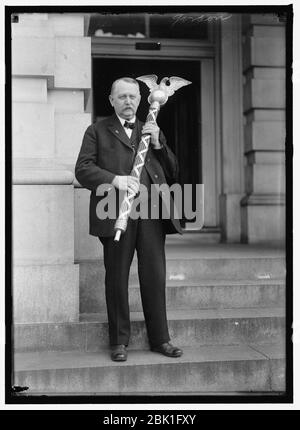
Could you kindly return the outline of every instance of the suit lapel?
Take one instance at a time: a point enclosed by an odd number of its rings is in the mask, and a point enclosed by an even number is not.
[[[136,120],[136,139],[140,140],[141,136],[141,132],[142,126],[143,125],[142,122],[137,119]],[[139,143],[140,142],[137,142],[137,146]]]
[[[135,149],[135,153],[137,151],[139,142],[138,141],[140,135],[139,130],[139,123],[137,119],[136,121],[136,125],[132,132],[131,139],[130,137],[130,142],[131,146]]]
[[[112,115],[110,123],[108,125],[108,130],[118,139],[124,144],[132,150],[131,143],[130,145],[130,140],[127,135],[117,116],[115,114],[113,115]]]

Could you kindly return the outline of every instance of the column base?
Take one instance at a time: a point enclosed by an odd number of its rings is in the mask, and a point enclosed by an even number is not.
[[[220,214],[222,234],[221,238],[222,242],[235,243],[239,243],[241,240],[241,216],[240,212],[241,210],[240,205],[241,197],[242,197],[240,193],[231,193],[229,194],[224,194],[220,195]]]
[[[278,195],[251,195],[243,198],[241,202],[241,213],[242,219],[241,225],[242,229],[241,236],[241,241],[245,243],[273,243],[284,244],[285,240],[285,234],[286,230],[285,225],[285,213],[286,209],[284,196]]]
[[[79,322],[79,265],[68,264],[46,265],[27,265],[21,266],[15,265],[13,273],[13,286],[12,290],[13,296],[13,309],[14,323]]]

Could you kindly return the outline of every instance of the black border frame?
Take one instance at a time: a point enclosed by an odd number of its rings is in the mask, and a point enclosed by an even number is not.
[[[293,101],[292,86],[293,18],[293,5],[240,6],[171,6],[167,5],[151,6],[56,6],[5,6],[5,52],[6,74],[5,97],[5,222],[5,316],[6,334],[5,357],[5,404],[127,404],[184,403],[217,404],[224,403],[228,404],[259,403],[293,403],[293,348],[292,344],[293,302],[293,206],[292,202],[293,188],[293,132],[292,105]],[[198,12],[205,13],[209,12],[222,13],[274,13],[286,20],[286,167],[286,266],[287,270],[286,285],[286,388],[285,394],[275,394],[245,393],[245,395],[177,395],[166,396],[154,395],[103,396],[61,395],[57,396],[37,395],[29,395],[13,392],[11,385],[13,372],[12,348],[13,344],[12,333],[12,248],[12,156],[11,143],[12,139],[11,62],[11,15],[21,13],[108,13],[167,12],[176,13]],[[98,417],[107,411],[86,411]],[[114,410],[114,415],[125,415],[124,411]],[[63,416],[65,411],[54,411],[57,416]],[[82,411],[71,411],[77,420],[77,415]],[[130,411],[126,411],[126,416],[133,415]],[[19,411],[22,416],[26,411]],[[170,414],[178,412],[169,410]],[[222,415],[226,411],[218,411]],[[199,411],[203,416],[205,411]]]

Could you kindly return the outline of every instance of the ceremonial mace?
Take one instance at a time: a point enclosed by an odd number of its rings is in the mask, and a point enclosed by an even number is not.
[[[150,88],[150,94],[148,98],[148,101],[150,105],[147,117],[145,122],[155,122],[161,106],[165,104],[169,97],[173,95],[175,91],[184,86],[191,84],[191,82],[179,77],[166,77],[161,80],[160,84],[157,84],[158,77],[155,75],[146,75],[135,78],[145,83]],[[114,240],[119,241],[121,234],[126,231],[128,220],[132,206],[133,201],[135,197],[135,193],[131,190],[129,190],[124,197],[121,205],[118,219],[116,221],[114,228],[116,232]],[[144,134],[141,138],[138,148],[133,167],[130,175],[140,180],[140,177],[150,143],[151,134]],[[169,85],[165,84],[169,81]]]

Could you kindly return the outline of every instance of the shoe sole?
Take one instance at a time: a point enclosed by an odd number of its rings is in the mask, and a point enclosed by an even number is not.
[[[174,358],[178,358],[182,356],[184,354],[182,353],[181,353],[177,355],[171,355],[163,353],[163,352],[152,349],[151,351],[153,352],[160,353],[160,354],[165,356],[167,357]]]
[[[128,359],[126,358],[118,358],[116,359],[111,357],[111,360],[113,361],[120,362],[125,361]]]

